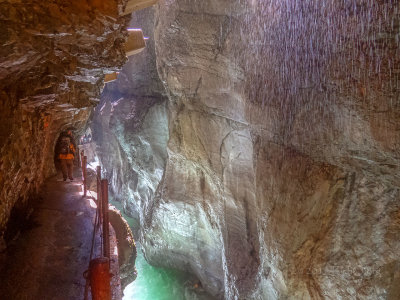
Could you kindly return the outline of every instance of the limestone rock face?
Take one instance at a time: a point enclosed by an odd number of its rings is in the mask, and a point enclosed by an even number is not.
[[[140,239],[145,256],[152,264],[183,269],[196,275],[207,290],[220,299],[399,299],[398,283],[400,276],[400,89],[399,4],[394,1],[306,1],[160,0],[154,29],[151,10],[136,14],[136,21],[143,21],[145,34],[150,37],[145,51],[131,59],[117,81],[108,85],[94,118],[94,135],[105,172],[125,210],[140,221]],[[151,62],[156,57],[159,79]],[[165,103],[163,95],[165,91],[169,100]]]
[[[39,1],[35,0],[23,1],[5,1],[0,3],[0,123],[0,248],[4,247],[4,237],[9,241],[15,233],[14,226],[7,226],[10,216],[17,223],[26,216],[28,199],[34,196],[46,177],[54,173],[53,159],[55,143],[60,132],[68,127],[76,128],[76,134],[85,127],[93,106],[98,103],[102,83],[103,73],[121,67],[126,60],[123,50],[126,25],[130,17],[121,17],[125,0],[106,1]]]
[[[100,160],[102,165],[103,176],[109,179],[114,196],[123,204],[126,213],[139,219],[147,200],[152,199],[163,174],[166,158],[166,145],[168,137],[167,114],[165,103],[156,104],[152,101],[148,102],[146,98],[128,97],[124,96],[118,100],[112,100],[112,94],[107,95],[95,111],[92,126]]]
[[[349,1],[345,4],[340,1],[231,1],[227,0],[199,1],[172,0],[160,2],[155,36],[158,71],[168,93],[169,138],[167,159],[164,174],[156,193],[143,208],[142,244],[147,258],[158,265],[182,266],[198,276],[205,287],[216,296],[227,299],[395,299],[399,297],[400,251],[400,91],[399,4],[394,2]]]

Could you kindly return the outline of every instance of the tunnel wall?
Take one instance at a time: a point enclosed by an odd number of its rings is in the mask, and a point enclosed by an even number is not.
[[[6,246],[5,240],[10,241],[18,231],[21,223],[29,213],[29,199],[35,199],[44,179],[55,173],[53,161],[55,143],[59,133],[69,127],[78,128],[76,134],[83,128],[91,114],[92,107],[98,103],[104,71],[111,71],[121,66],[126,61],[122,46],[125,39],[125,29],[130,16],[121,17],[122,8],[126,1],[110,1],[106,4],[94,1],[89,2],[75,1],[59,1],[47,2],[30,0],[28,1],[4,1],[0,3],[1,40],[0,53],[0,186],[0,250]]]

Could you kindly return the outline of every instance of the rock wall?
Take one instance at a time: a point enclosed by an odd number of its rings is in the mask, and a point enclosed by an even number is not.
[[[28,213],[29,199],[34,198],[44,179],[55,172],[53,164],[54,147],[59,133],[69,127],[75,127],[77,135],[82,130],[91,114],[92,107],[99,102],[99,94],[102,87],[103,72],[111,71],[122,66],[126,59],[123,50],[123,44],[126,35],[125,31],[129,16],[121,18],[121,13],[126,1],[121,0],[109,1],[44,1],[31,0],[27,1],[0,1],[0,21],[2,25],[0,31],[0,182],[0,250],[5,246],[5,240],[11,240],[18,230],[18,226]]]
[[[108,84],[94,118],[93,129],[103,167],[112,184],[115,195],[123,204],[126,212],[139,219],[141,244],[146,257],[152,264],[183,269],[196,275],[206,289],[220,299],[398,299],[400,292],[397,283],[400,277],[400,176],[400,61],[400,7],[396,1],[351,0],[295,1],[261,0],[245,1],[223,0],[160,0],[154,22],[152,9],[136,14],[132,25],[140,24],[149,38],[146,51],[132,58],[115,83]],[[154,58],[157,62],[158,76],[155,71]]]
[[[165,0],[159,4],[155,38],[158,71],[168,93],[169,133],[168,156],[163,177],[154,198],[145,196],[142,243],[147,259],[158,265],[179,266],[197,275],[205,287],[217,297],[231,299],[393,299],[399,298],[400,246],[400,176],[400,90],[399,3],[391,1],[256,1],[209,1]]]
[[[168,138],[168,125],[165,90],[157,74],[155,55],[154,33],[154,8],[149,8],[133,13],[129,27],[134,28],[141,27],[147,39],[145,49],[140,53],[130,57],[128,62],[122,69],[115,82],[108,83],[101,97],[101,102],[95,111],[92,124],[93,138],[97,145],[97,153],[102,165],[104,174],[111,184],[114,196],[122,203],[125,212],[139,220],[143,214],[144,206],[153,198],[158,185],[163,175],[167,153],[166,146]]]

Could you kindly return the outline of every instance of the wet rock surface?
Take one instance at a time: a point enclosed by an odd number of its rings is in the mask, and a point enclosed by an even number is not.
[[[109,220],[111,225],[114,229],[118,246],[118,259],[121,284],[121,289],[124,290],[127,285],[135,280],[137,276],[137,272],[135,266],[135,261],[137,256],[137,252],[135,243],[132,232],[127,222],[123,217],[118,209],[110,205],[109,212]]]
[[[168,95],[168,120],[169,136],[164,173],[157,187],[157,181],[143,181],[142,188],[133,188],[125,207],[138,214],[142,225],[141,240],[146,257],[152,264],[183,268],[195,274],[213,295],[227,299],[378,299],[396,299],[400,296],[396,283],[399,277],[400,142],[399,6],[394,2],[349,1],[348,5],[337,1],[284,2],[280,1],[175,1],[160,1],[155,31],[157,68]],[[142,163],[143,158],[127,151],[119,157],[133,165]],[[142,167],[141,176],[153,174]],[[122,130],[118,136],[127,136],[127,131]],[[132,182],[126,176],[121,182]]]

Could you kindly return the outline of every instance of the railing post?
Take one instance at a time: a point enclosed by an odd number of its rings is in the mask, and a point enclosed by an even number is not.
[[[109,229],[109,225],[108,204],[108,180],[106,179],[102,179],[101,182],[102,193],[101,198],[102,202],[103,218],[103,242],[104,256],[110,259],[110,248]]]
[[[82,182],[84,178],[83,175],[83,164],[84,150],[81,150],[80,155],[80,164],[82,172]]]
[[[82,167],[83,179],[84,194],[85,198],[87,194],[87,177],[86,170],[87,160],[87,156],[84,156],[83,159]]]
[[[110,300],[111,298],[110,276],[109,259],[104,257],[100,258],[93,259],[90,263],[90,282],[91,288],[92,300]]]
[[[97,166],[96,170],[97,172],[97,202],[99,218],[99,224],[101,224],[103,217],[102,210],[102,206],[101,189],[101,166]]]
[[[82,167],[83,158],[84,154],[84,150],[81,150],[80,157],[80,163]]]

